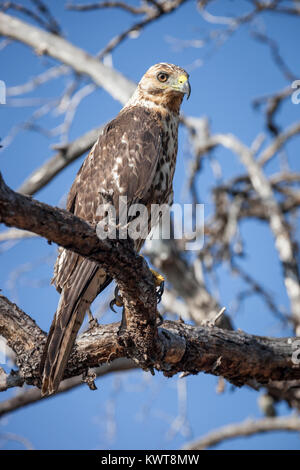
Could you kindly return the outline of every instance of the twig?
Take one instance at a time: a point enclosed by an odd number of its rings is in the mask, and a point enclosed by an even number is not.
[[[21,94],[28,93],[52,79],[57,78],[70,72],[70,68],[65,65],[60,65],[51,67],[44,72],[36,76],[25,83],[24,84],[11,87],[7,88],[6,91],[7,97],[12,96],[20,95]]]
[[[149,7],[144,19],[134,24],[120,34],[111,39],[104,49],[97,54],[97,57],[101,60],[108,54],[112,52],[118,45],[133,34],[137,34],[144,28],[155,21],[162,16],[171,13],[177,9],[188,0],[167,0],[161,4],[157,4],[161,8],[149,9]]]
[[[6,374],[4,370],[0,367],[0,392],[8,390],[9,388],[18,387],[22,387],[24,383],[24,379],[21,379],[23,378],[19,376],[19,374],[14,371],[11,371],[10,374]]]
[[[69,101],[68,105],[66,109],[65,116],[63,123],[56,128],[56,133],[59,129],[61,136],[61,142],[65,144],[68,140],[68,133],[72,123],[77,109],[80,103],[84,98],[92,93],[96,88],[96,84],[90,83],[81,88],[75,93],[74,93],[72,97]]]
[[[23,445],[26,450],[33,450],[34,448],[31,442],[26,438],[15,433],[7,432],[4,432],[0,433],[0,441],[15,441]]]
[[[266,111],[265,109],[266,117],[266,123],[267,127],[272,134],[277,135],[279,134],[279,126],[275,122],[275,117],[280,108],[282,103],[286,99],[292,94],[293,90],[291,86],[289,86],[274,94],[257,98],[253,102],[253,106],[256,107],[260,106],[262,103],[266,103]]]
[[[267,148],[262,151],[257,160],[260,166],[264,166],[283,146],[290,138],[295,136],[300,133],[300,122],[296,122],[277,136],[271,143]]]
[[[86,152],[93,146],[102,130],[103,126],[99,128],[95,128],[71,142],[61,148],[54,156],[50,158],[40,167],[35,170],[22,184],[17,190],[19,193],[32,196],[47,184],[61,171],[68,165]],[[35,237],[37,235],[28,231],[20,230],[13,228],[11,229],[0,233],[0,241],[15,240],[25,238]]]
[[[48,21],[49,27],[48,29],[55,34],[60,35],[61,35],[61,29],[56,19],[55,19],[47,5],[41,0],[31,0],[31,1],[37,8],[40,12]]]
[[[298,78],[297,76],[293,74],[287,65],[282,57],[279,52],[279,46],[277,42],[273,39],[269,37],[265,34],[261,32],[256,31],[252,31],[252,36],[257,40],[269,46],[273,59],[275,63],[286,79],[290,82],[292,82]]]
[[[35,12],[32,10],[24,6],[14,2],[9,1],[5,1],[0,3],[0,8],[2,11],[6,11],[10,9],[20,12],[24,14],[46,29],[48,29],[52,32],[54,32],[49,24],[46,23],[44,19]]]
[[[147,11],[145,7],[134,7],[124,2],[118,1],[104,1],[100,2],[87,4],[75,4],[69,3],[65,6],[68,10],[81,11],[90,11],[99,9],[112,8],[119,8],[128,12],[138,15],[143,14]]]

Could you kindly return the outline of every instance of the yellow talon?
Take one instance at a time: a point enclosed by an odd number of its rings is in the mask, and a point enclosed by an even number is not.
[[[152,269],[150,269],[153,275],[155,281],[155,285],[158,286],[159,286],[163,283],[165,279],[164,278],[161,274],[156,271]]]
[[[156,291],[157,299],[157,303],[160,303],[164,290],[164,284],[165,280],[163,276],[159,273],[153,269],[150,269],[154,278],[156,288],[157,286],[158,288]]]
[[[160,273],[155,270],[150,268],[151,273],[152,272],[155,282],[155,286],[161,288],[161,291],[160,300],[163,292],[165,279],[164,278]],[[143,254],[142,256],[141,254],[140,256],[144,258]]]

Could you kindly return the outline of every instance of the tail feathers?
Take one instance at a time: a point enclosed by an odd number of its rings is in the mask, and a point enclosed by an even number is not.
[[[86,310],[88,305],[85,301],[81,301],[76,309],[73,313],[68,324],[62,328],[56,314],[53,321],[48,337],[45,349],[45,357],[44,362],[42,365],[42,387],[41,392],[42,396],[50,395],[56,392],[62,379],[69,357],[72,348],[78,332],[83,321]],[[65,312],[61,311],[62,315]]]
[[[41,392],[43,396],[55,393],[63,376],[73,344],[84,318],[86,311],[95,298],[111,281],[103,270],[96,264],[86,259],[78,258],[77,263],[74,269],[71,273],[61,292],[61,298],[48,335],[41,362],[40,371],[42,379],[42,388]]]

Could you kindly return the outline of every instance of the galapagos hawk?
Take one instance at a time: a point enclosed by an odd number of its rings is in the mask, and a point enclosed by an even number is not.
[[[190,86],[187,72],[180,67],[167,63],[160,63],[151,67],[142,78],[133,95],[114,120],[107,124],[81,167],[69,192],[67,202],[67,210],[95,225],[99,222],[98,207],[109,200],[117,208],[120,196],[126,196],[128,205],[136,203],[144,204],[147,208],[154,204],[172,204],[173,194],[172,184],[176,161],[179,117],[181,103],[185,94],[190,95]],[[61,295],[58,305],[47,339],[41,363],[42,395],[49,395],[56,392],[63,375],[74,341],[90,305],[99,293],[110,283],[111,279],[98,264],[65,249],[60,248],[54,271],[53,282]],[[145,239],[135,240],[135,248],[139,250]]]

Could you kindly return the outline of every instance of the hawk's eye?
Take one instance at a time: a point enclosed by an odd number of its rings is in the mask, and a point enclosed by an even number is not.
[[[166,82],[168,80],[169,76],[168,74],[164,72],[160,72],[159,74],[158,72],[157,79],[161,82]]]

